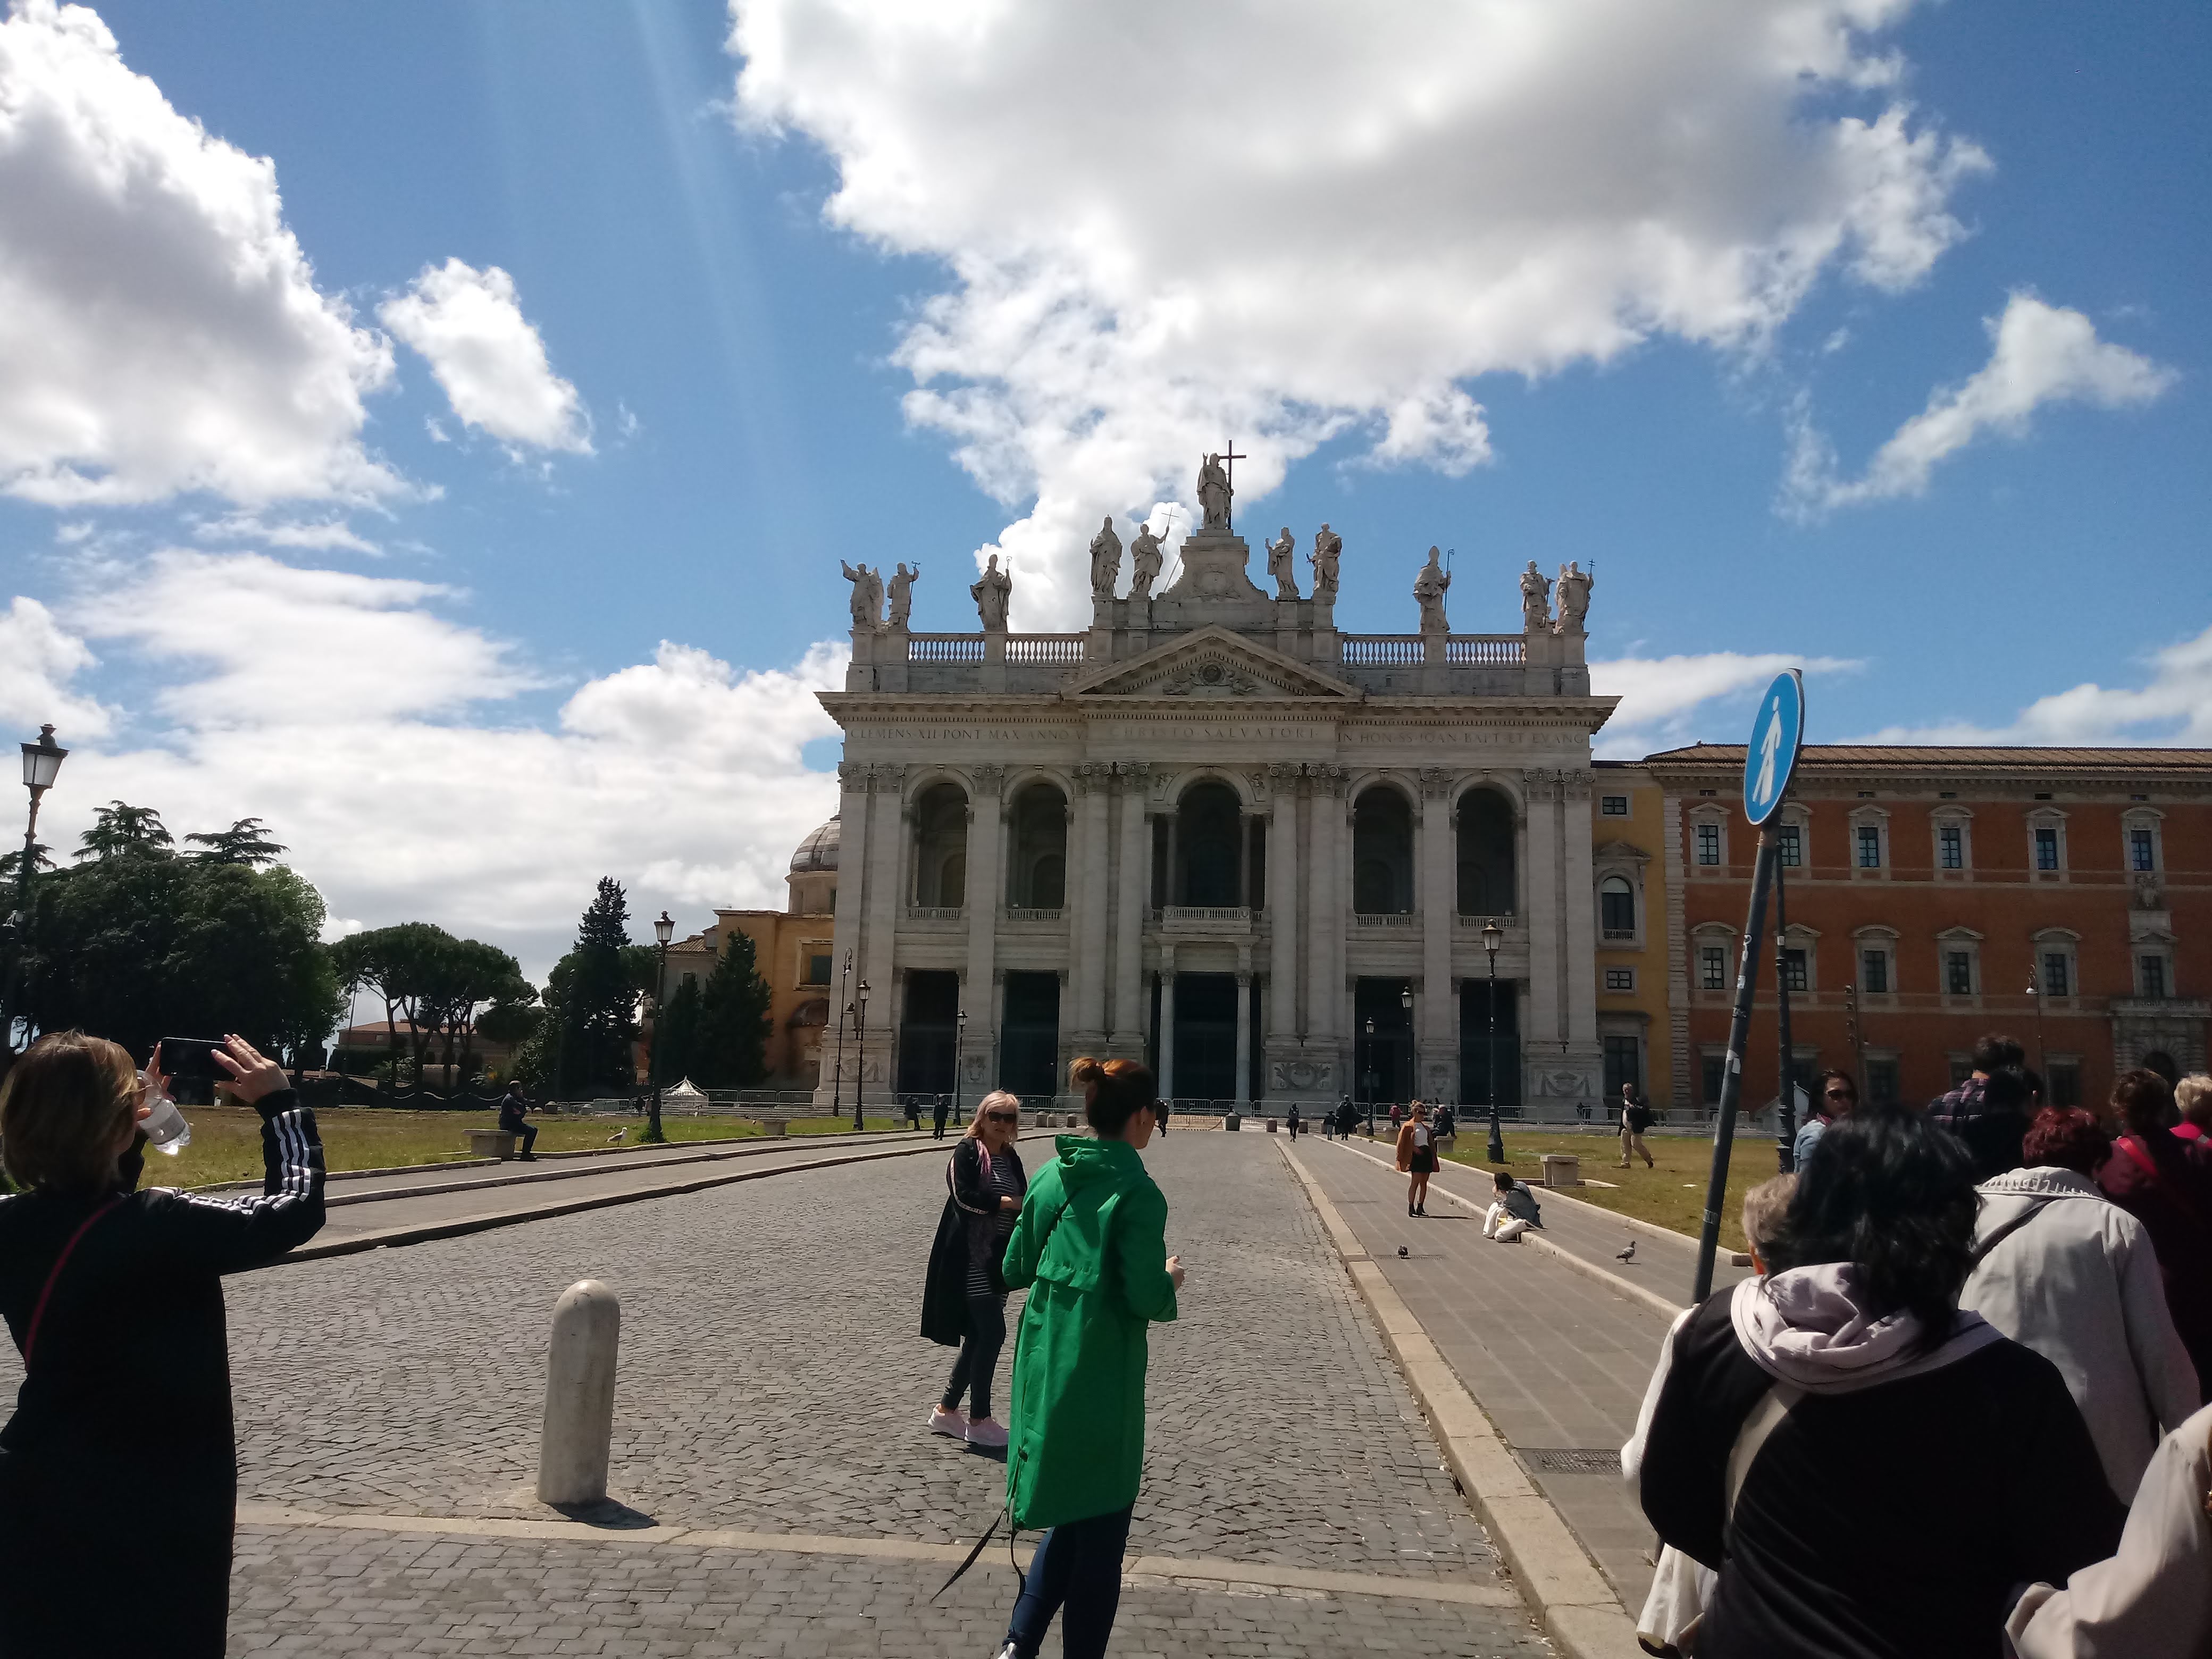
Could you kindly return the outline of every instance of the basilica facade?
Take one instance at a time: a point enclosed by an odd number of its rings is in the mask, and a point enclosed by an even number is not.
[[[1333,617],[1341,542],[1323,526],[1301,592],[1288,531],[1266,549],[1270,594],[1253,582],[1247,544],[1229,526],[1226,489],[1201,474],[1206,523],[1181,544],[1179,573],[1156,595],[1161,544],[1140,528],[1126,589],[1112,521],[1091,545],[1092,623],[1080,634],[1008,632],[1006,574],[989,569],[974,586],[981,627],[963,635],[911,631],[905,567],[890,581],[854,568],[853,659],[845,690],[821,696],[844,732],[830,1006],[854,1012],[819,1083],[820,1094],[1059,1093],[1069,1059],[1082,1053],[1147,1059],[1170,1098],[1313,1107],[1343,1097],[1596,1104],[1601,1088],[1590,741],[1614,702],[1589,694],[1583,626],[1589,578],[1518,574],[1518,632],[1453,633],[1445,615],[1451,579],[1431,556],[1413,583],[1419,626],[1400,635],[1339,633]],[[1510,608],[1516,575],[1499,572],[1492,599]]]

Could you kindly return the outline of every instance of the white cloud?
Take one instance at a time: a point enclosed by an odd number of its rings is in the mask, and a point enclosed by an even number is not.
[[[590,423],[576,387],[553,373],[543,339],[522,314],[514,283],[507,271],[495,265],[478,270],[457,258],[426,269],[406,292],[380,307],[379,318],[399,338],[425,357],[459,420],[508,445],[591,453]]]
[[[1856,742],[1990,744],[2106,745],[2157,744],[2212,746],[2212,627],[2193,637],[2162,648],[2148,656],[2147,682],[2137,688],[2108,688],[2090,681],[2035,701],[2008,725],[1992,727],[1960,720],[1920,727],[1892,726]]]
[[[234,513],[217,520],[201,521],[194,526],[195,538],[204,541],[253,541],[273,546],[313,551],[347,550],[369,555],[380,554],[381,547],[360,535],[342,518],[270,520],[258,514]]]
[[[1993,344],[1990,362],[1963,383],[1932,392],[1926,409],[1905,422],[1875,453],[1861,479],[1840,480],[1832,445],[1814,428],[1802,404],[1796,411],[1794,450],[1784,493],[1784,510],[1806,517],[1840,507],[1925,493],[1935,465],[1990,431],[2014,437],[2024,435],[2033,412],[2046,404],[2078,402],[2111,410],[2151,402],[2174,383],[2174,372],[2136,353],[2100,339],[2092,321],[2079,311],[2051,306],[2031,294],[2014,291],[2000,316],[1984,320]]]
[[[92,697],[70,689],[75,676],[95,665],[97,659],[83,641],[64,629],[43,604],[19,595],[0,616],[0,727],[19,729],[27,738],[40,724],[53,724],[63,729],[64,747],[77,738],[104,735],[112,726],[112,713]]]
[[[123,63],[114,36],[89,9],[19,0],[0,26],[0,488],[22,498],[58,505],[140,502],[200,489],[250,504],[283,499],[374,500],[404,492],[401,479],[362,449],[363,396],[391,380],[391,350],[380,336],[355,325],[347,306],[317,292],[307,259],[283,218],[273,164],[212,137]]]
[[[1637,758],[1656,750],[1698,740],[1722,741],[1711,730],[1694,731],[1693,718],[1712,719],[1708,705],[1757,691],[1785,669],[1797,667],[1811,676],[1850,672],[1863,665],[1856,659],[1723,652],[1651,659],[1630,657],[1590,663],[1592,689],[1596,695],[1620,696],[1622,702],[1594,742],[1594,751],[1600,758]]]
[[[121,746],[81,740],[48,809],[53,845],[70,845],[96,805],[114,797],[156,806],[179,831],[262,816],[349,928],[418,918],[507,944],[538,974],[565,947],[599,875],[625,880],[640,918],[668,905],[695,926],[712,904],[782,905],[788,856],[800,838],[836,808],[836,778],[804,764],[802,745],[836,731],[813,693],[843,683],[845,647],[818,644],[788,670],[743,672],[695,647],[665,642],[653,659],[583,683],[548,722],[529,719],[513,700],[535,680],[517,668],[512,647],[449,616],[459,596],[428,583],[289,568],[258,554],[217,555],[168,550],[76,612],[80,633],[95,621],[167,678],[138,721],[159,738]],[[61,678],[88,659],[83,638],[62,631],[34,601],[18,599],[15,611],[50,628]],[[0,614],[0,665],[15,660],[9,617]],[[0,666],[0,714],[8,710],[6,669]],[[94,736],[88,720],[64,736]]]
[[[1307,1],[1267,10],[1168,4],[916,7],[889,0],[736,0],[732,33],[739,121],[821,144],[838,169],[827,216],[886,251],[940,258],[951,285],[918,304],[895,357],[914,377],[908,418],[950,436],[961,465],[1021,517],[1001,533],[1024,624],[1065,623],[1088,600],[1083,550],[1099,515],[1190,491],[1200,453],[1236,435],[1253,455],[1237,476],[1248,500],[1275,487],[1291,463],[1346,429],[1368,434],[1370,461],[1465,470],[1488,457],[1490,438],[1468,380],[1608,361],[1657,335],[1735,350],[1760,346],[1826,270],[1886,291],[1913,284],[1964,232],[1948,204],[1960,182],[1989,166],[1979,149],[1918,123],[1891,92],[1902,65],[1869,40],[1905,13],[1907,0],[1517,0],[1356,8]]]

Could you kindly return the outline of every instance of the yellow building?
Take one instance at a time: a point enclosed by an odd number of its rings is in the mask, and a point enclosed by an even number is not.
[[[1597,886],[1597,1023],[1604,1066],[1604,1100],[1617,1108],[1623,1083],[1633,1083],[1656,1109],[1690,1108],[1684,1033],[1675,1030],[1669,998],[1669,906],[1680,906],[1665,852],[1669,802],[1659,781],[1639,762],[1593,762],[1593,876]]]
[[[668,989],[672,994],[688,980],[704,982],[732,933],[744,933],[754,943],[757,967],[771,991],[770,1028],[764,1054],[770,1073],[764,1087],[811,1091],[822,1077],[822,1044],[834,1028],[832,944],[841,824],[835,816],[805,836],[794,854],[787,878],[789,895],[785,910],[718,909],[713,927],[671,945],[668,955]]]

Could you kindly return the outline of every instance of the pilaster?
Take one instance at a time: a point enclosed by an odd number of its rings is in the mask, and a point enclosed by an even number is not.
[[[837,1085],[838,1045],[836,1036],[842,1011],[836,1001],[836,972],[849,957],[857,969],[864,957],[870,849],[870,767],[863,763],[841,762],[837,769],[840,783],[840,877],[836,888],[830,1016],[824,1034],[815,1104],[825,1111]]]
[[[1417,1088],[1425,1098],[1457,1100],[1457,1023],[1450,961],[1457,902],[1456,817],[1452,801],[1454,775],[1448,769],[1421,768],[1419,781],[1422,799],[1419,908],[1423,927],[1421,989],[1418,996]]]
[[[1331,1052],[1348,1024],[1345,1009],[1344,975],[1346,915],[1340,879],[1348,843],[1346,793],[1350,773],[1342,766],[1322,764],[1307,768],[1310,787],[1311,849],[1309,860],[1310,921],[1305,1029],[1310,1042],[1317,1038]]]
[[[1120,846],[1116,880],[1113,951],[1114,998],[1109,1050],[1117,1057],[1141,1058],[1145,1050],[1146,996],[1142,971],[1144,922],[1151,886],[1149,821],[1146,816],[1150,768],[1148,763],[1119,763],[1115,768],[1120,787]]]
[[[1526,819],[1522,844],[1525,856],[1528,951],[1528,1000],[1522,1031],[1523,1098],[1533,1101],[1542,1066],[1562,1055],[1567,1037],[1562,933],[1565,906],[1559,856],[1559,780],[1556,771],[1532,770],[1523,775]]]
[[[1106,1039],[1106,945],[1109,924],[1108,882],[1110,852],[1107,815],[1113,769],[1108,763],[1084,763],[1074,769],[1077,823],[1073,854],[1077,907],[1071,933],[1071,975],[1073,1006],[1069,1020],[1070,1040],[1078,1054],[1103,1052]]]
[[[996,1027],[995,999],[987,994],[994,982],[997,922],[1006,885],[1004,868],[1006,825],[1002,796],[1005,767],[987,763],[970,769],[975,788],[970,800],[965,896],[969,928],[966,966],[961,989],[961,1006],[969,1014],[968,1031],[963,1043],[963,1067],[967,1054],[989,1054]]]
[[[859,979],[870,983],[872,1006],[879,1012],[869,1021],[875,1032],[887,1035],[897,1020],[892,983],[896,931],[904,900],[904,873],[909,831],[904,793],[907,769],[902,763],[878,763],[870,769],[871,809],[868,853],[867,925],[860,969],[849,994],[857,998]],[[859,1080],[864,1088],[886,1076],[879,1060],[887,1048],[880,1035],[870,1042]]]
[[[1172,1101],[1175,1092],[1175,992],[1174,943],[1164,940],[1159,950],[1161,1002],[1158,1052],[1159,1067],[1156,1085],[1162,1098]]]
[[[1251,1014],[1252,975],[1247,966],[1237,972],[1237,1030],[1234,1091],[1234,1098],[1240,1109],[1250,1105],[1249,1080],[1251,1054]]]

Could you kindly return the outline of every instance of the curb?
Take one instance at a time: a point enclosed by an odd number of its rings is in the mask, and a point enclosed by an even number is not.
[[[410,1245],[644,1200],[685,1194],[729,1184],[914,1154],[939,1144],[933,1141],[779,1165],[769,1170],[740,1170],[622,1192],[544,1204],[524,1209],[489,1212],[362,1233],[323,1243],[309,1243],[249,1271],[260,1271],[291,1264]]]
[[[1296,1153],[1285,1146],[1282,1154],[1308,1197],[1437,1438],[1448,1464],[1507,1565],[1541,1627],[1571,1659],[1643,1659],[1632,1619],[1552,1504],[1533,1484],[1514,1455]]]
[[[1661,1293],[1608,1270],[1542,1237],[1540,1231],[1533,1229],[1519,1236],[1519,1243],[1533,1244],[1572,1270],[1664,1315],[1670,1322],[1681,1314],[1689,1304],[1674,1302]],[[1431,1189],[1479,1216],[1485,1212],[1485,1206],[1438,1185]],[[1632,1227],[1643,1227],[1647,1224],[1576,1199],[1577,1205]],[[1394,1167],[1376,1155],[1349,1146],[1351,1151],[1389,1169]],[[1546,1193],[1547,1200],[1562,1195],[1557,1188],[1531,1188]],[[1664,1228],[1649,1228],[1655,1232],[1672,1232]]]

